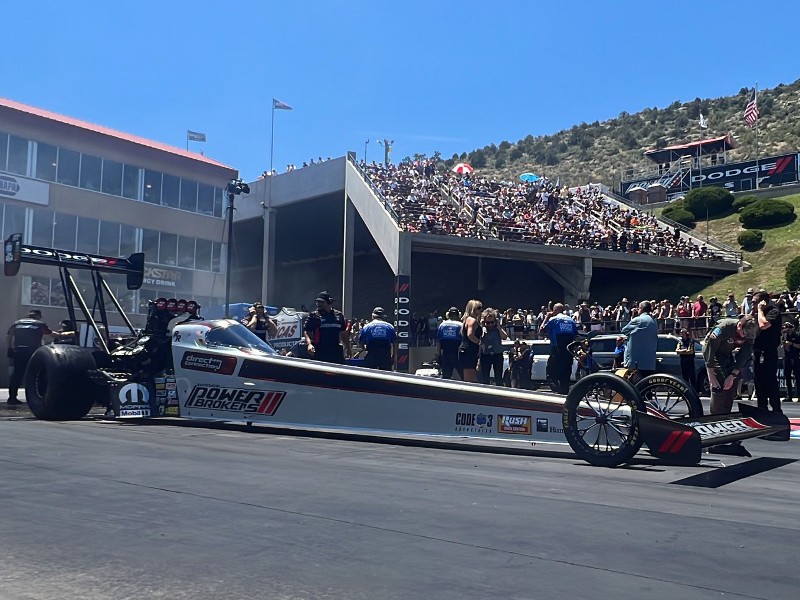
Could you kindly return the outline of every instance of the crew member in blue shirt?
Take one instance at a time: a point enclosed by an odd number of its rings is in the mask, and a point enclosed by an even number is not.
[[[458,359],[458,350],[462,340],[461,332],[462,324],[460,320],[460,310],[456,307],[451,307],[447,313],[447,319],[440,323],[437,330],[437,357],[441,370],[441,377],[444,379],[452,379],[454,370],[458,373],[459,379],[463,380],[463,374]]]
[[[392,370],[397,338],[395,329],[393,325],[385,321],[385,310],[381,307],[375,307],[372,312],[373,319],[362,328],[359,335],[360,343],[366,348],[367,352],[364,362],[365,367],[388,371]]]
[[[573,362],[573,356],[567,347],[574,341],[578,331],[577,323],[564,312],[564,304],[556,303],[553,307],[552,312],[541,327],[541,331],[549,336],[551,350],[547,370],[554,384],[555,391],[562,394],[568,394]]]

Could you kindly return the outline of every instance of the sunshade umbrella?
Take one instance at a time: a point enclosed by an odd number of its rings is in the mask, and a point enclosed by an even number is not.
[[[454,166],[452,170],[456,173],[461,174],[471,174],[474,170],[469,164],[465,163],[459,163]]]
[[[520,175],[520,180],[524,182],[534,182],[540,179],[540,177],[533,173],[527,172]]]

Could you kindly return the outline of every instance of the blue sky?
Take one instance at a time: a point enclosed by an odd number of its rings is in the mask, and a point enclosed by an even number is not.
[[[186,129],[207,133],[208,142],[190,146],[239,170],[243,179],[252,180],[269,167],[271,102],[274,97],[294,107],[292,111],[275,111],[274,166],[280,171],[314,157],[340,156],[350,149],[363,158],[366,140],[369,160],[383,158],[377,139],[394,139],[393,161],[418,153],[441,152],[446,157],[493,143],[556,132],[561,129],[673,102],[734,94],[746,86],[770,87],[800,79],[800,3],[698,2],[565,2],[503,1],[307,2],[178,0],[58,1],[31,0],[4,5],[0,96],[185,148]]]

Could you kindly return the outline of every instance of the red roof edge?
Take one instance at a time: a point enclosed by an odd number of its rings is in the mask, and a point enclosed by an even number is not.
[[[236,169],[203,155],[191,152],[166,144],[119,131],[103,126],[94,124],[46,110],[41,109],[8,99],[0,97],[0,107],[4,107],[31,115],[112,137],[128,142],[218,167],[234,171]]]

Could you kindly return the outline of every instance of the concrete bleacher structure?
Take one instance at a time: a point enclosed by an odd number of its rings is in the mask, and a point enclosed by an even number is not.
[[[452,196],[439,180],[417,209],[433,203],[444,208],[447,219],[439,219],[439,229],[409,228],[403,213],[419,224],[420,217],[402,203],[402,195],[391,196],[350,155],[253,182],[251,195],[237,198],[235,225],[238,239],[243,231],[248,241],[247,261],[240,256],[246,251],[234,246],[240,257],[234,261],[233,286],[265,302],[298,306],[302,302],[310,302],[320,289],[334,290],[346,314],[367,314],[374,304],[394,304],[393,286],[398,276],[411,277],[415,306],[427,309],[442,308],[470,297],[491,295],[495,287],[507,284],[508,275],[493,276],[506,271],[503,261],[510,261],[509,272],[518,273],[522,283],[533,279],[535,291],[516,292],[527,297],[526,306],[539,303],[539,293],[573,302],[599,293],[591,284],[595,270],[638,272],[640,277],[656,274],[716,278],[738,271],[741,258],[710,253],[714,260],[624,252],[505,240],[501,230],[485,223],[477,229],[468,212],[453,204]],[[619,201],[604,194],[604,200],[617,205]],[[450,296],[436,288],[447,286]],[[694,240],[700,248],[705,242]]]

